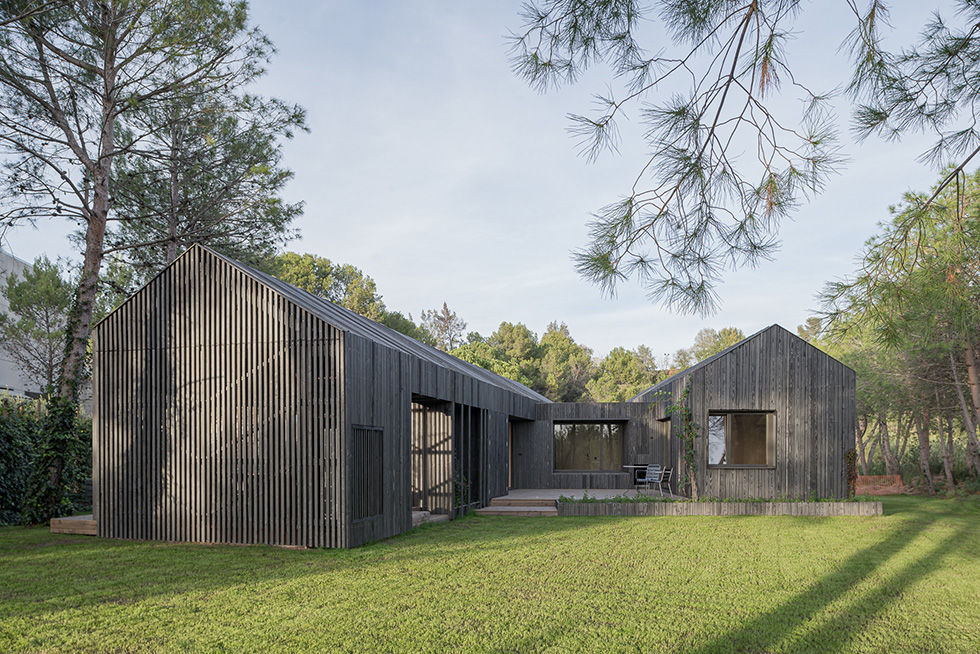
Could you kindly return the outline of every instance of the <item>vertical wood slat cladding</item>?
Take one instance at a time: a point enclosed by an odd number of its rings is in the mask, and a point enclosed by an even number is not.
[[[323,497],[344,473],[344,463],[336,458],[325,465],[324,450],[337,444],[343,424],[341,332],[286,302],[274,292],[203,250],[189,251],[97,327],[94,338],[94,474],[98,486],[94,499],[99,534],[108,537],[202,542],[263,543],[300,546],[341,546],[346,531]]]
[[[412,402],[412,506],[438,514],[451,514],[453,506],[453,429],[451,406],[449,402]]]
[[[413,399],[440,410],[429,413],[426,424],[436,441],[428,455],[430,509],[454,513],[454,481],[457,474],[472,481],[473,503],[483,503],[507,490],[509,420],[533,420],[536,404],[546,400],[529,389],[467,364],[215,253],[195,245],[94,329],[96,511],[100,516],[100,533],[107,536],[192,541],[347,547],[406,531],[411,525],[414,450]],[[352,426],[369,425],[382,429],[379,462],[382,486],[382,512],[354,521],[363,514],[363,473],[351,470],[352,456]]]
[[[707,439],[703,437],[696,440],[698,463],[697,477],[700,494],[723,498],[763,498],[816,496],[822,498],[846,497],[847,489],[844,474],[844,453],[852,446],[855,421],[855,375],[854,371],[782,328],[773,326],[747,339],[735,347],[684,372],[638,397],[636,401],[651,401],[653,393],[660,389],[668,390],[671,397],[678,398],[689,381],[691,386],[689,402],[696,424],[706,425],[709,411],[772,411],[776,417],[775,465],[771,468],[720,468],[707,466]],[[679,427],[675,418],[672,428],[676,431]]]
[[[351,429],[351,442],[352,460],[350,469],[352,489],[352,520],[359,520],[376,517],[384,512],[383,482],[384,460],[384,431],[377,428],[356,426]]]

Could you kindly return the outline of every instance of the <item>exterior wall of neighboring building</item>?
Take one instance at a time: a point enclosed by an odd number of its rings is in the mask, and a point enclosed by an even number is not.
[[[30,394],[37,394],[40,390],[40,384],[23,378],[19,369],[6,351],[0,347],[0,392],[6,392],[19,396],[24,396]],[[24,270],[30,267],[30,264],[0,250],[0,285],[6,288],[8,276],[12,274],[21,276]],[[9,312],[9,304],[4,293],[0,292],[0,314],[5,314]]]

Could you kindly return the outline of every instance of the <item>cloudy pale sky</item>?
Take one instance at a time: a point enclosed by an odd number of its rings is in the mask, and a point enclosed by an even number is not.
[[[611,76],[600,68],[572,87],[540,96],[509,69],[507,34],[520,26],[517,2],[341,1],[262,0],[251,4],[253,19],[280,49],[258,91],[304,105],[311,130],[285,145],[285,164],[296,173],[285,194],[289,201],[305,201],[305,214],[296,224],[303,236],[288,248],[356,265],[374,278],[389,308],[413,314],[448,303],[473,330],[488,336],[501,321],[522,322],[540,335],[552,320],[567,322],[573,337],[602,355],[617,345],[633,348],[644,343],[659,356],[690,345],[699,328],[736,326],[748,334],[776,322],[793,331],[817,306],[814,297],[826,281],[851,273],[855,254],[907,189],[926,190],[938,174],[915,160],[930,141],[916,136],[900,144],[869,141],[857,146],[845,133],[846,153],[852,160],[817,199],[804,205],[780,233],[782,246],[772,263],[726,275],[720,312],[708,318],[676,315],[650,303],[639,286],[625,283],[612,300],[575,274],[569,252],[585,244],[588,215],[622,195],[642,164],[644,150],[627,123],[620,152],[588,164],[566,132],[566,113],[588,113],[593,92],[603,92]],[[829,90],[847,82],[847,58],[836,50],[854,22],[844,2],[808,4],[789,55],[795,73],[814,90]],[[3,248],[28,261],[40,254],[73,256],[60,224],[8,232]],[[927,15],[914,2],[895,10],[896,44],[908,42]]]

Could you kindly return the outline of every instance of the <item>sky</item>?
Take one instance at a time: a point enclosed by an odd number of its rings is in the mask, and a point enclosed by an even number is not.
[[[826,282],[852,274],[861,246],[907,190],[925,190],[939,178],[937,172],[916,160],[932,141],[917,134],[895,144],[872,139],[857,145],[847,133],[847,104],[840,101],[845,151],[850,161],[819,196],[803,205],[780,230],[781,250],[759,268],[725,273],[720,312],[708,317],[678,315],[650,302],[637,283],[623,282],[611,299],[576,274],[569,253],[586,244],[589,215],[623,195],[645,160],[637,124],[625,123],[620,151],[589,164],[566,131],[568,113],[588,114],[593,93],[604,92],[613,76],[598,67],[573,86],[541,95],[510,71],[508,35],[520,27],[517,2],[438,2],[431,0],[320,1],[258,0],[251,3],[252,18],[279,50],[254,91],[300,104],[307,110],[310,131],[284,143],[284,164],[296,174],[283,195],[288,202],[304,201],[305,213],[295,224],[303,236],[286,247],[355,265],[374,278],[388,308],[418,317],[422,310],[440,308],[444,302],[468,324],[467,330],[490,335],[502,321],[523,323],[540,336],[551,321],[566,322],[573,338],[602,356],[615,347],[647,346],[659,357],[691,345],[700,328],[738,327],[747,335],[775,323],[793,331],[820,307],[815,297]],[[845,2],[807,4],[788,55],[795,75],[816,91],[845,85],[850,73],[846,55],[837,50],[853,23]],[[9,231],[2,246],[27,261],[41,254],[79,259],[65,238],[67,226],[55,223]],[[893,45],[909,43],[927,15],[906,1],[893,14]]]

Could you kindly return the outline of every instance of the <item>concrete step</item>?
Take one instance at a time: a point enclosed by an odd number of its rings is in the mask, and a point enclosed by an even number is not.
[[[490,502],[490,507],[519,506],[540,506],[555,507],[556,501],[552,499],[526,498],[525,499],[515,498],[509,498],[503,495],[502,497],[492,498]]]
[[[492,506],[475,510],[476,513],[483,516],[513,516],[536,517],[558,516],[558,512],[553,500],[550,506],[530,505],[516,506],[512,505],[498,506]]]

